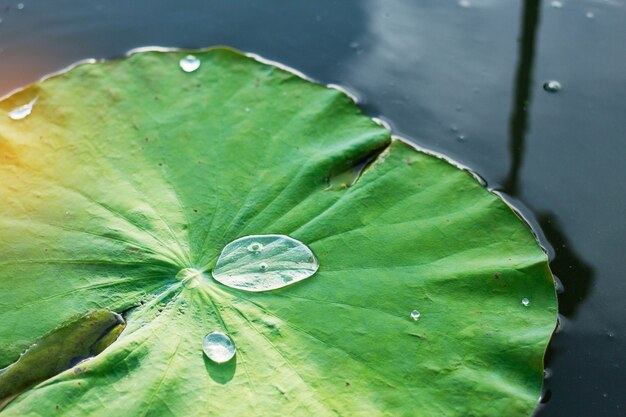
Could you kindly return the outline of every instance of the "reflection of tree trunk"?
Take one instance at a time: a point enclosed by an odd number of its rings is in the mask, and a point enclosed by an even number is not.
[[[524,143],[527,125],[527,112],[529,108],[533,66],[535,51],[535,46],[541,0],[523,0],[522,8],[521,34],[519,40],[520,44],[518,52],[519,58],[515,82],[515,94],[512,113],[511,111],[509,130],[510,140],[509,148],[511,155],[511,161],[508,175],[503,184],[505,193],[514,196],[518,194],[518,187],[519,173],[522,164],[524,148]]]
[[[550,263],[552,272],[561,279],[565,292],[559,295],[559,312],[565,316],[570,318],[574,316],[579,305],[589,294],[591,290],[594,277],[594,272],[591,266],[587,263],[575,252],[555,217],[549,213],[539,213],[538,218],[541,228],[546,237],[553,247],[556,255]]]
[[[528,113],[531,95],[532,74],[541,0],[523,0],[522,7],[522,17],[519,43],[519,58],[515,82],[515,94],[509,127],[510,141],[509,146],[511,157],[509,172],[503,184],[503,190],[507,195],[515,196],[519,195],[519,174],[522,166],[526,132],[528,123]],[[557,224],[550,213],[545,213],[538,216],[539,223],[548,241],[553,245],[556,257],[551,262],[551,267],[554,273],[561,278],[566,291],[559,296],[559,311],[566,316],[573,316],[579,304],[589,293],[593,279],[593,270],[575,253],[570,249],[564,232]]]

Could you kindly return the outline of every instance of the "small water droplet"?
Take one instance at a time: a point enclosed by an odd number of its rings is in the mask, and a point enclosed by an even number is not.
[[[413,310],[410,314],[411,319],[414,319],[412,320],[417,321],[420,317],[421,315],[419,311],[415,310]]]
[[[553,1],[549,4],[551,4],[551,7],[559,9],[563,7],[563,3],[560,1]]]
[[[248,107],[246,107],[245,110],[246,113],[248,113],[252,110]]]
[[[23,10],[25,6],[24,3],[18,3],[17,5],[17,9],[19,10]]]
[[[471,2],[468,0],[459,0],[458,4],[462,7],[467,8],[471,7]]]
[[[26,104],[16,108],[8,113],[8,117],[14,120],[20,120],[25,118],[30,115],[35,104],[38,98],[33,99],[33,100]]]
[[[239,238],[225,246],[212,272],[214,279],[223,284],[230,287],[253,292],[266,291],[284,287],[310,277],[317,271],[319,265],[314,255],[306,245],[290,237],[282,235],[257,235]],[[269,270],[268,265],[273,265]],[[259,273],[260,268],[264,273]]]
[[[521,302],[523,306],[528,307],[530,303],[529,299],[527,298],[523,298]]]
[[[182,58],[179,62],[180,67],[183,71],[188,73],[191,72],[195,71],[199,68],[201,63],[199,59],[196,57],[192,55],[187,55],[186,57]]]
[[[219,364],[227,362],[233,358],[235,354],[235,346],[231,338],[224,333],[218,331],[214,331],[205,336],[203,343],[203,350],[206,356],[211,360]]]
[[[349,44],[349,46],[350,48],[355,49],[359,47],[359,43],[355,41],[354,41]]]
[[[561,84],[557,81],[555,80],[551,80],[543,84],[543,89],[548,92],[553,93],[557,92],[562,88]]]
[[[593,19],[595,16],[593,12],[590,11],[586,13],[586,17],[589,19]]]
[[[247,249],[250,253],[251,252],[257,253],[262,251],[263,250],[263,246],[261,243],[257,242],[254,242],[249,245],[248,245]]]

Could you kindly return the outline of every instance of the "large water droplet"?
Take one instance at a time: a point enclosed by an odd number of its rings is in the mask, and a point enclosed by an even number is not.
[[[415,310],[413,310],[410,314],[411,319],[415,320],[415,321],[419,319],[421,315],[419,311]]]
[[[561,89],[561,85],[558,81],[554,80],[552,80],[545,83],[544,82],[543,88],[545,91],[553,93],[557,92]]]
[[[205,336],[203,343],[203,351],[209,359],[217,363],[223,363],[227,362],[233,358],[235,354],[235,346],[231,338],[224,333],[218,331],[214,331]]]
[[[299,241],[284,235],[257,235],[239,238],[225,246],[212,272],[214,279],[223,284],[230,287],[253,292],[266,291],[281,288],[312,276],[317,270],[319,265],[313,253],[306,245]]]
[[[523,298],[521,302],[523,306],[528,307],[530,303],[529,299],[527,298]]]
[[[182,70],[186,72],[192,72],[196,70],[200,67],[201,62],[198,58],[192,55],[187,55],[186,57],[182,58],[179,62],[179,64]]]
[[[35,97],[33,100],[26,104],[16,108],[8,113],[8,117],[14,120],[20,120],[25,118],[31,114],[33,107],[37,100]]]

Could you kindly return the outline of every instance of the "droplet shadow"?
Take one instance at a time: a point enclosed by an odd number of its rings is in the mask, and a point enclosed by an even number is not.
[[[237,364],[237,353],[233,358],[227,362],[219,364],[214,362],[209,359],[204,355],[203,356],[205,367],[210,377],[216,382],[221,385],[224,385],[231,381],[234,376],[236,370]]]

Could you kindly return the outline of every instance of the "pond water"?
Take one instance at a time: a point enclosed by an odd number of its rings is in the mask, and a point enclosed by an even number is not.
[[[563,283],[564,291],[559,295],[561,325],[548,350],[546,392],[537,416],[626,416],[626,320],[626,282],[623,275],[624,237],[626,233],[625,141],[626,135],[626,0],[501,1],[485,0],[363,0],[258,2],[253,0],[141,1],[44,0],[0,1],[0,95],[85,58],[115,58],[136,47],[153,45],[195,48],[224,44],[287,64],[320,81],[342,85],[356,95],[367,114],[385,119],[400,134],[420,145],[441,152],[478,171],[493,189],[501,190],[534,225],[551,256],[553,270]]]

